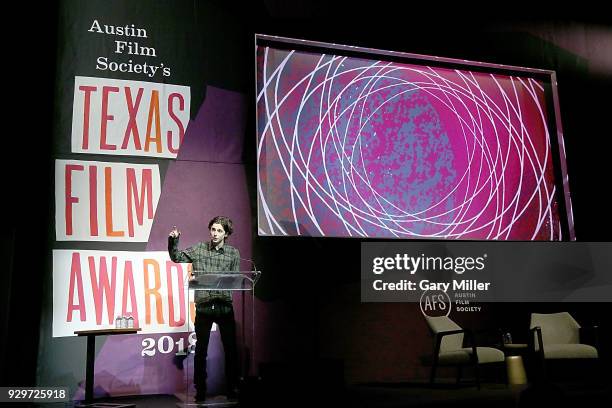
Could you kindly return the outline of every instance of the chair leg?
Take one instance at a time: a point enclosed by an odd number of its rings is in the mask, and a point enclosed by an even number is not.
[[[538,380],[543,383],[548,382],[547,366],[545,357],[542,354],[541,360],[539,376]]]
[[[435,377],[437,366],[437,365],[435,362],[432,366],[431,372],[430,375],[430,384],[434,384]]]
[[[477,361],[476,361],[474,365],[475,375],[476,382],[477,386],[477,389],[479,390],[481,389],[480,382],[479,369],[479,365]]]
[[[604,366],[603,362],[599,356],[594,360],[596,360],[595,365],[595,372],[596,378],[595,382],[600,384],[603,385],[604,383],[603,379],[606,377],[603,375],[605,367]]]
[[[462,373],[462,367],[460,364],[458,367],[457,365],[456,379],[456,383],[459,384],[461,379]]]

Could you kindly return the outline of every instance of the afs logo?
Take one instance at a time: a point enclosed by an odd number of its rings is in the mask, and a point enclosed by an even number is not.
[[[449,316],[452,304],[450,297],[445,291],[439,290],[425,290],[422,294],[419,302],[421,311],[425,316],[430,317],[443,316],[441,315]]]

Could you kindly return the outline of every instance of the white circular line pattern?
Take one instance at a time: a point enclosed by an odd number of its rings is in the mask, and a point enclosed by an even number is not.
[[[532,79],[300,52],[258,47],[258,91],[257,95],[258,139],[257,149],[258,179],[259,233],[263,235],[291,235],[504,240],[556,240],[562,238],[555,194],[549,134],[543,107],[544,87]]]

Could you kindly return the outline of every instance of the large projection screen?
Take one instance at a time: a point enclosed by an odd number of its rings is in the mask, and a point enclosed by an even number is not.
[[[515,67],[345,46],[261,35],[256,35],[257,170],[258,230],[259,236],[298,236],[421,239],[504,240],[575,240],[554,71]]]

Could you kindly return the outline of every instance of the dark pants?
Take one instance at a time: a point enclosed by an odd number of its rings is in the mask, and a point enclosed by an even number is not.
[[[237,357],[236,346],[236,328],[232,303],[221,300],[215,300],[207,302],[196,304],[195,332],[197,340],[194,361],[194,383],[198,394],[202,396],[206,393],[206,382],[207,376],[206,363],[210,332],[213,322],[216,323],[220,332],[225,356],[226,385],[229,391],[233,390],[237,383],[236,366]]]

